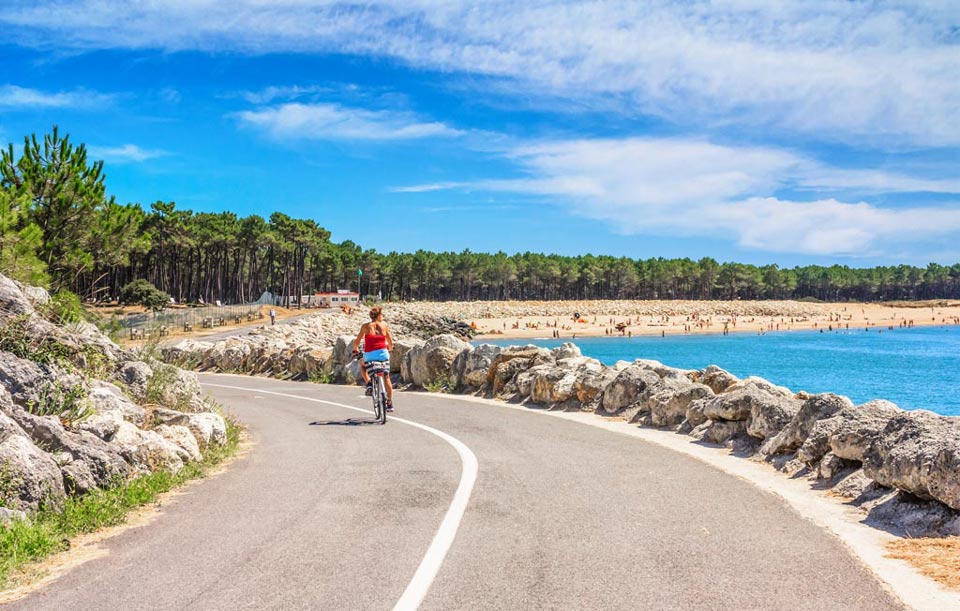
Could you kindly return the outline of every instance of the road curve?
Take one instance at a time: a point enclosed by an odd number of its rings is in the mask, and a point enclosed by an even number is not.
[[[515,409],[432,396],[399,394],[397,416],[440,430],[462,442],[476,457],[480,469],[454,539],[419,609],[428,610],[473,609],[784,609],[903,609],[903,605],[830,534],[801,518],[776,497],[688,457],[642,441],[560,419],[537,417]],[[425,430],[390,420],[386,426],[366,424],[368,417],[347,407],[277,395],[283,393],[364,408],[368,405],[358,388],[285,382],[261,378],[203,375],[208,390],[249,425],[256,447],[224,474],[188,488],[148,527],[131,529],[104,543],[110,554],[85,564],[8,609],[101,609],[392,609],[408,587],[448,511],[464,472],[462,457],[448,442]]]

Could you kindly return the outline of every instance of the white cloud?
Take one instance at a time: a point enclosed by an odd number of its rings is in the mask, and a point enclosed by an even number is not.
[[[167,151],[159,150],[147,150],[133,144],[123,144],[125,145],[110,147],[104,147],[92,146],[88,147],[88,152],[91,157],[95,159],[116,163],[137,162],[137,163],[168,155]]]
[[[478,4],[435,0],[376,0],[362,4],[332,0],[242,0],[226,3],[205,0],[139,3],[74,0],[51,3],[13,2],[0,11],[12,39],[22,44],[79,48],[149,48],[247,52],[336,52],[397,59],[419,68],[485,76],[523,98],[546,95],[607,107],[614,98],[623,112],[657,114],[683,124],[736,124],[766,126],[883,146],[956,146],[960,142],[960,65],[955,28],[960,19],[960,3],[899,0],[881,3],[822,0],[815,2],[773,2],[753,0],[614,2],[492,0]]]
[[[291,100],[322,93],[329,93],[332,89],[329,87],[314,85],[302,86],[292,85],[294,86],[270,86],[257,91],[247,91],[240,93],[244,99],[253,104],[268,104],[278,100]]]
[[[392,191],[411,193],[449,189],[509,192],[536,195],[538,199],[563,205],[575,214],[605,221],[616,231],[626,234],[659,234],[727,238],[751,249],[823,255],[875,255],[894,244],[921,244],[930,238],[960,235],[960,204],[943,207],[882,207],[863,201],[844,201],[829,197],[811,201],[793,201],[775,195],[782,190],[816,185],[819,191],[838,188],[859,192],[927,191],[960,195],[960,181],[923,180],[879,171],[845,170],[827,167],[795,153],[774,148],[722,146],[705,140],[633,138],[619,139],[557,141],[517,147],[503,154],[516,163],[525,177],[512,179],[438,183],[397,187]]]
[[[48,92],[9,84],[0,86],[0,108],[26,109],[47,108],[95,109],[110,105],[113,100],[113,96],[83,89],[63,92]]]
[[[312,104],[288,103],[277,106],[235,113],[242,123],[264,131],[272,137],[279,139],[356,140],[405,140],[457,136],[460,132],[440,122],[424,122],[407,113],[350,108],[334,104]]]

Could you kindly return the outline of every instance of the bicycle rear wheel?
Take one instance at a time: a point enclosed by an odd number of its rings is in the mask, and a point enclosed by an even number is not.
[[[387,397],[385,389],[385,385],[382,374],[376,376],[377,383],[374,390],[375,394],[380,398],[378,402],[380,406],[379,414],[376,414],[377,418],[381,424],[385,424],[386,420],[387,404]]]
[[[373,416],[374,421],[380,421],[380,414],[384,412],[386,408],[380,396],[379,381],[378,377],[373,375],[373,379],[369,382],[373,385]]]

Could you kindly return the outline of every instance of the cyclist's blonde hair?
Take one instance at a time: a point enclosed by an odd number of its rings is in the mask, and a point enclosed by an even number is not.
[[[376,306],[370,309],[369,315],[370,315],[371,321],[376,321],[378,317],[382,315],[383,311],[382,307]]]

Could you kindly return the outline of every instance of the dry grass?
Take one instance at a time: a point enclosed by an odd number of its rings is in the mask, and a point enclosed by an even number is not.
[[[949,588],[960,590],[960,537],[903,539],[888,544],[888,557],[905,560],[911,564],[926,576],[935,580]]]

